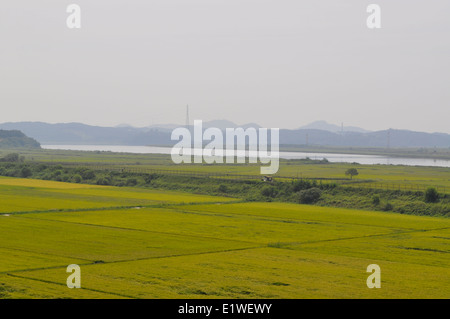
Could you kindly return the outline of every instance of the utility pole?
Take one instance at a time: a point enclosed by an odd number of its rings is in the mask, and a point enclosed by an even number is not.
[[[187,129],[189,129],[190,125],[189,112],[189,105],[187,105],[186,108],[186,122],[185,124]]]
[[[390,149],[390,145],[391,133],[391,129],[389,129],[387,135],[387,148]]]

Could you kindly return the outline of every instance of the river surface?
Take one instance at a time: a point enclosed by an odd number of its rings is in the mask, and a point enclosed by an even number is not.
[[[369,155],[347,154],[323,153],[299,152],[280,152],[280,158],[287,159],[303,159],[308,158],[316,160],[320,160],[326,158],[329,162],[338,163],[351,163],[355,162],[361,164],[403,165],[412,166],[423,166],[450,167],[450,160],[419,158],[396,157]],[[42,149],[61,150],[96,151],[106,151],[122,153],[147,154],[171,154],[172,147],[136,146],[100,145],[42,145]]]

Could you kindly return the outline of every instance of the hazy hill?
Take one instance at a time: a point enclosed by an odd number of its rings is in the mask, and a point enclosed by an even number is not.
[[[227,128],[231,128],[240,127],[245,128],[252,127],[257,128],[261,127],[258,124],[254,123],[249,123],[241,125],[239,125],[227,120],[213,120],[211,121],[206,121],[202,123],[203,127],[204,128],[208,128],[213,127],[218,128],[222,130],[224,130]],[[160,131],[170,131],[170,132],[174,129],[178,127],[184,127],[184,125],[170,124],[157,124],[142,129],[145,131],[147,131],[151,129],[156,129]],[[193,121],[191,121],[190,126],[193,126]]]
[[[293,145],[306,145],[335,146],[358,147],[375,147],[384,148],[388,147],[399,148],[418,148],[422,147],[427,148],[450,148],[450,135],[442,133],[427,133],[404,130],[388,130],[365,133],[351,132],[337,133],[321,130],[303,129],[297,130],[280,130],[280,144]]]
[[[0,124],[0,128],[7,129],[18,129],[31,136],[43,144],[60,144],[97,145],[166,145],[171,144],[169,133],[158,131],[158,129],[151,129],[145,130],[132,127],[102,127],[94,126],[78,123],[68,123],[52,124],[40,122],[20,122],[16,123],[8,123]]]
[[[38,122],[20,122],[18,123],[8,123],[0,124],[0,129],[19,130],[43,144],[49,144],[130,145],[134,146],[143,145],[172,145],[176,142],[170,140],[172,129],[180,125],[176,125],[172,128],[155,126],[144,128],[136,128],[128,126],[112,127],[103,127],[93,126],[77,123],[53,124]],[[442,133],[427,133],[402,130],[390,130],[371,132],[353,132],[349,131],[337,132],[320,129],[301,129],[293,130],[281,129],[280,134],[280,144],[287,145],[306,145],[360,147],[377,147],[384,148],[388,146],[402,148],[415,147],[434,148],[450,148],[450,135]],[[212,121],[203,123],[204,128],[213,127],[223,128],[240,126],[228,121]],[[239,127],[258,127],[257,125],[247,124]]]
[[[35,140],[26,136],[26,135],[21,132],[17,130],[0,130],[0,148],[40,148],[40,144]]]
[[[248,124],[239,125],[227,120],[214,120],[212,121],[207,121],[203,123],[203,127],[206,128],[214,127],[219,129],[224,130],[227,128],[234,128],[241,127],[245,129],[251,127],[256,128],[260,128],[259,124],[253,123],[246,123]]]
[[[362,128],[351,126],[344,126],[344,127],[333,124],[331,124],[325,121],[316,121],[314,122],[309,124],[301,127],[298,129],[311,129],[328,131],[337,133],[342,131],[347,132],[355,132],[364,133],[371,132]]]

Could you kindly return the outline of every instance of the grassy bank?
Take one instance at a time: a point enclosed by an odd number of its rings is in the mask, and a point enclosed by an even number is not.
[[[0,163],[0,176],[18,177],[84,184],[125,187],[136,187],[187,192],[201,194],[232,197],[247,201],[270,201],[305,204],[311,204],[322,206],[384,211],[391,211],[403,214],[439,216],[450,216],[450,196],[443,193],[437,194],[437,198],[432,201],[428,201],[423,191],[384,190],[361,187],[357,184],[340,184],[332,180],[327,181],[307,179],[281,179],[270,182],[264,182],[258,179],[250,180],[238,180],[226,178],[208,177],[200,175],[188,176],[174,174],[140,173],[117,170],[98,170],[87,167],[77,167],[31,163]]]

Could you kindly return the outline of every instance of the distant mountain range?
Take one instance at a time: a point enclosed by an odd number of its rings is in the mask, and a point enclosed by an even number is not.
[[[43,144],[128,145],[132,146],[153,145],[157,146],[172,145],[176,142],[171,140],[171,133],[173,129],[181,126],[176,124],[156,125],[140,128],[124,125],[113,127],[101,127],[75,123],[50,124],[41,122],[0,123],[0,129],[9,130],[19,130]],[[322,121],[318,121],[294,130],[280,129],[280,145],[306,145],[329,146],[362,147],[375,147],[384,148],[388,146],[402,148],[414,147],[435,148],[450,148],[450,135],[443,133],[428,133],[394,129],[372,132],[356,127],[342,127]],[[237,125],[233,122],[222,120],[203,122],[203,128],[216,127],[221,129],[237,127],[259,127],[259,125],[251,123],[243,125]]]
[[[40,122],[19,122],[17,123],[8,123],[0,124],[0,129],[12,129],[19,130],[39,141],[42,144],[52,144],[101,145],[169,145],[173,143],[170,139],[170,130],[166,129],[145,128],[123,127],[104,127],[92,126],[79,123],[71,123],[51,124]]]
[[[227,128],[241,127],[245,129],[250,127],[259,128],[261,126],[255,123],[249,123],[241,125],[238,125],[230,121],[226,120],[213,120],[211,121],[207,121],[202,123],[203,128],[208,128],[213,127],[218,128],[222,130],[224,130]],[[156,124],[148,127],[142,128],[141,130],[147,131],[152,129],[156,129],[160,131],[171,131],[176,128],[184,125],[174,124]],[[117,127],[125,127],[125,125],[120,125]],[[126,127],[130,127],[132,126],[128,126]]]
[[[338,132],[352,132],[367,133],[371,131],[369,131],[358,127],[350,126],[340,126],[328,123],[325,121],[316,121],[314,122],[309,124],[301,127],[298,129],[314,129],[328,131],[337,133]]]

